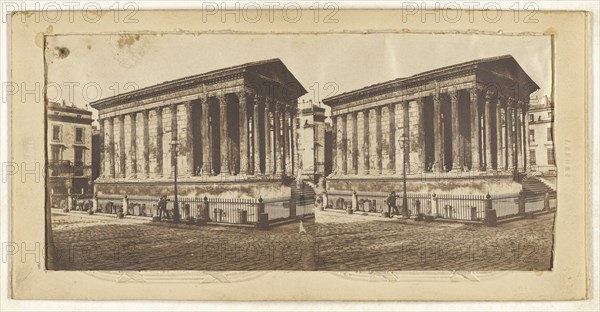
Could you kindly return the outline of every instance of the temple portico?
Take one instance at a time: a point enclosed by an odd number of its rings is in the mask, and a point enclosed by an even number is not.
[[[136,189],[140,184],[168,185],[172,181],[177,163],[178,179],[185,191],[186,183],[191,193],[207,192],[218,193],[219,185],[210,185],[202,190],[203,183],[224,182],[233,187],[234,183],[253,182],[279,182],[286,177],[293,177],[298,169],[295,142],[297,98],[307,92],[281,61],[276,59],[246,64],[164,83],[91,103],[92,107],[98,109],[102,147],[101,154],[101,176],[96,182],[99,191],[110,190]],[[241,187],[239,195],[255,196],[251,190],[245,191]],[[174,145],[177,149],[176,153],[171,152]]]
[[[527,159],[526,116],[529,104],[529,95],[538,88],[510,55],[472,61],[374,85],[328,98],[322,101],[332,108],[332,117],[334,148],[334,167],[329,179],[335,187],[335,181],[368,179],[393,181],[402,178],[403,166],[405,161],[408,179],[469,179],[490,177],[510,179],[527,170]]]

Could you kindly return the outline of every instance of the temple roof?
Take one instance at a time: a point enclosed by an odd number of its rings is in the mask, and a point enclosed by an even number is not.
[[[467,70],[471,70],[482,69],[487,71],[494,71],[497,75],[506,77],[517,80],[524,85],[530,86],[537,90],[540,87],[532,80],[511,55],[504,55],[494,57],[479,59],[439,68],[423,72],[407,77],[399,78],[384,82],[371,85],[358,89],[346,92],[324,99],[323,103],[330,106],[340,103],[351,101],[352,98],[368,98],[372,93],[387,89],[400,89],[414,83],[427,83],[435,80],[441,76]],[[494,68],[503,68],[506,72],[495,72]]]
[[[91,106],[97,109],[108,103],[123,102],[129,102],[184,89],[196,87],[204,83],[236,75],[247,73],[256,73],[262,68],[274,66],[285,76],[285,81],[299,85],[301,94],[307,94],[306,90],[295,77],[287,68],[279,58],[272,59],[262,60],[224,68],[211,71],[164,82],[150,86],[98,100],[90,103]]]

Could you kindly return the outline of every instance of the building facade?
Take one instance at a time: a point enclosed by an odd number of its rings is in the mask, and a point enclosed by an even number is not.
[[[325,144],[326,127],[325,120],[325,108],[318,106],[311,101],[307,101],[300,104],[299,114],[299,151],[301,155],[302,174],[307,178],[316,182],[325,174],[326,159]]]
[[[461,187],[461,182],[466,187],[482,192],[491,191],[487,177],[492,176],[510,189],[515,175],[526,170],[528,145],[526,134],[529,120],[527,116],[530,94],[539,88],[522,69],[512,56],[501,56],[458,64],[374,85],[328,98],[322,101],[332,109],[333,146],[333,172],[329,177],[328,185],[335,189],[352,189],[379,190],[383,187],[391,189],[397,188],[405,170],[413,192],[444,191],[443,181],[452,178],[454,186]],[[377,183],[364,183],[364,179],[372,179]],[[496,185],[496,191],[504,187]]]
[[[254,197],[285,193],[289,188],[280,182],[294,177],[298,166],[296,139],[297,101],[306,91],[279,59],[273,59],[240,65],[163,83],[94,102],[90,105],[98,110],[102,147],[100,176],[96,182],[96,192],[107,194],[166,194],[171,193],[176,170],[179,183],[179,191],[182,195],[197,196],[213,196]]]
[[[92,143],[92,113],[87,110],[59,103],[49,102],[47,109],[48,130],[47,135],[48,148],[47,165],[48,190],[55,194],[66,194],[70,192],[74,194],[92,194],[92,157],[91,153]]]
[[[553,127],[554,121],[554,106],[547,96],[543,96],[530,104],[529,115],[528,114],[529,122],[528,136],[529,144],[529,162],[530,170],[546,174],[556,175],[556,168],[554,144],[554,131]]]

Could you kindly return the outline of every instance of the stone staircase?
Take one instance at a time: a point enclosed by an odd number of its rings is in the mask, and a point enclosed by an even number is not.
[[[314,205],[316,193],[312,187],[304,182],[300,183],[294,180],[291,184],[291,191],[292,197],[296,198],[296,206],[307,205]]]
[[[528,199],[535,198],[539,198],[539,197],[543,198],[546,192],[553,193],[556,191],[553,188],[542,180],[536,177],[525,177],[522,182],[523,190],[524,194]]]

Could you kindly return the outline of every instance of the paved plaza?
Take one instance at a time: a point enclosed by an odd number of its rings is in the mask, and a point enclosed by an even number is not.
[[[403,270],[547,270],[551,268],[554,214],[540,215],[533,219],[505,223],[493,228],[483,226],[446,223],[428,223],[371,216],[349,215],[335,211],[317,211],[316,219],[304,220],[302,233],[298,222],[279,226],[266,231],[247,228],[216,226],[193,226],[182,224],[153,223],[146,219],[118,219],[108,216],[52,212],[53,236],[58,255],[51,266],[60,270],[352,270],[368,271]]]

